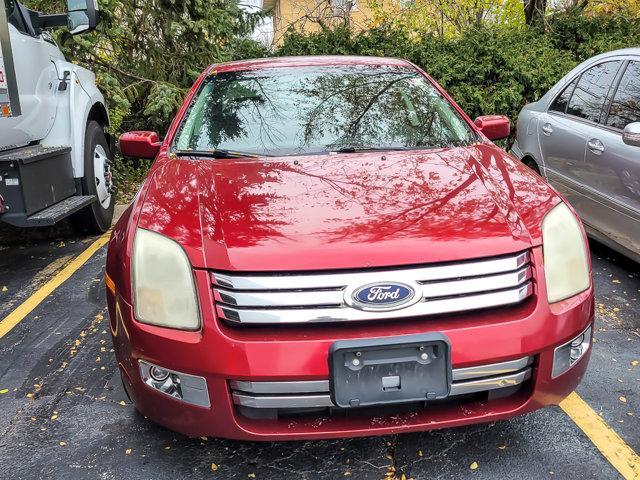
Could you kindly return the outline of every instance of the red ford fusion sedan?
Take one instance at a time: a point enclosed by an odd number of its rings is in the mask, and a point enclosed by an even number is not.
[[[578,385],[587,367],[592,337],[594,303],[588,247],[580,220],[563,198],[547,183],[491,142],[510,134],[506,117],[484,116],[472,122],[442,89],[418,67],[398,59],[351,57],[300,57],[243,61],[210,66],[197,80],[162,142],[154,132],[129,132],[119,139],[123,156],[156,158],[145,182],[113,231],[107,258],[107,296],[114,347],[124,387],[138,410],[153,421],[190,436],[212,436],[251,440],[316,439],[411,432],[505,419],[559,402]]]

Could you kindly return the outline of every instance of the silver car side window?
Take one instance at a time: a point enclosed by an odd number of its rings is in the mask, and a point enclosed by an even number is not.
[[[581,74],[573,94],[570,99],[566,112],[567,114],[586,119],[595,123],[599,123],[604,104],[615,79],[622,61],[612,61],[599,64],[592,67]]]
[[[569,101],[577,83],[579,76],[578,76],[566,86],[562,92],[556,97],[549,107],[550,111],[565,113]]]
[[[631,61],[621,79],[617,90],[613,98],[606,123],[607,125],[620,130],[624,129],[628,124],[640,121],[640,61]]]

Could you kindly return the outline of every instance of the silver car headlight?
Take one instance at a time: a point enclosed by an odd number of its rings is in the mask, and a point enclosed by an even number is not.
[[[196,330],[200,328],[200,315],[195,284],[191,266],[186,254],[179,244],[163,235],[139,228],[136,231],[133,248],[132,273],[134,310],[136,318],[139,322],[183,330]]]
[[[589,288],[591,281],[589,269],[587,244],[578,219],[564,203],[560,203],[548,212],[542,223],[544,267],[548,299],[549,303],[557,302],[577,294]]]

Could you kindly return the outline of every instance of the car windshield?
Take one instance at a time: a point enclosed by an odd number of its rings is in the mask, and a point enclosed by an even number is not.
[[[239,152],[255,155],[279,156],[373,149],[410,149],[443,147],[469,144],[476,140],[475,134],[447,100],[443,98],[431,82],[413,68],[381,66],[332,66],[323,67],[268,68],[212,74],[205,82],[192,103],[181,125],[175,146],[178,151],[221,152]]]

